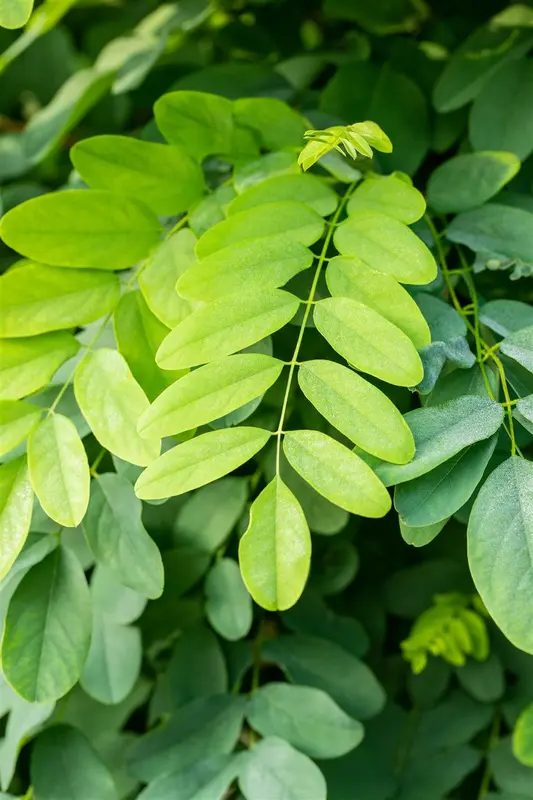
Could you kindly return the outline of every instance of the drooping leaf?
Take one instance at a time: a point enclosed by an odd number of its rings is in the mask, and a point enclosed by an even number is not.
[[[54,413],[46,418],[31,435],[28,444],[28,466],[32,486],[44,511],[62,527],[76,527],[84,517],[88,506],[90,489],[90,477],[88,459],[82,442],[72,421],[63,415]]]
[[[529,263],[533,262],[533,214],[518,208],[493,203],[459,214],[450,224],[446,231],[447,238],[452,242],[465,245],[475,252],[487,255],[485,260],[507,261],[517,259]]]
[[[251,345],[271,334],[289,322],[297,312],[300,301],[293,295],[280,289],[269,292],[246,292],[231,298],[224,298],[199,308],[177,326],[164,340],[157,353],[157,362],[165,369],[181,369],[201,364],[234,353]]]
[[[264,204],[295,200],[308,206],[322,216],[328,216],[334,212],[338,203],[338,197],[334,191],[316,177],[310,174],[297,173],[272,177],[264,180],[239,194],[229,205],[227,212],[229,217],[253,207]]]
[[[65,800],[75,800],[93,797],[102,800],[116,800],[116,790],[112,775],[99,755],[80,731],[68,725],[55,725],[39,736],[32,751],[31,762],[31,777],[36,797],[49,798],[61,797]]]
[[[24,402],[15,400],[0,400],[0,456],[3,456],[15,447],[29,435],[39,422],[42,412],[39,408]]]
[[[157,218],[145,205],[129,198],[119,197],[109,192],[93,190],[89,191],[69,190],[40,196],[27,201],[9,211],[0,221],[0,234],[5,243],[28,258],[54,266],[91,268],[113,270],[129,267],[148,255],[151,249],[158,243],[161,231]]]
[[[296,241],[280,241],[275,237],[267,237],[264,241],[260,239],[245,240],[225,247],[202,259],[181,276],[177,284],[177,292],[186,300],[210,302],[231,294],[240,294],[243,290],[261,292],[277,288],[285,284],[295,275],[311,266],[314,256],[308,248]]]
[[[414,442],[407,424],[394,404],[374,386],[362,378],[354,371],[334,362],[323,360],[303,362],[299,370],[298,379],[301,388],[305,395],[328,421],[360,447],[376,456],[397,463],[406,463],[414,456]]]
[[[271,683],[262,687],[252,695],[247,715],[248,722],[263,736],[278,736],[313,758],[336,758],[357,747],[363,737],[363,726],[357,721],[350,717],[322,690],[310,687],[278,683]]]
[[[410,339],[398,328],[372,309],[355,300],[342,297],[322,299],[314,306],[313,319],[318,330],[335,350],[359,370],[373,375],[395,385],[404,386],[415,386],[423,379],[423,370],[419,355]]]
[[[27,463],[24,455],[9,462],[0,465],[0,581],[7,575],[25,543],[30,527],[33,504],[33,493],[28,473]]]
[[[397,327],[410,338],[418,350],[430,344],[431,337],[428,325],[416,303],[406,290],[390,275],[370,268],[356,257],[338,256],[329,262],[326,272],[326,279],[328,288],[333,296],[350,298],[371,308]]]
[[[149,464],[160,454],[160,439],[156,437],[141,437],[137,431],[138,420],[149,405],[148,399],[134,378],[123,356],[115,350],[101,348],[88,354],[77,369],[74,381],[75,396],[82,413],[100,444],[114,454],[128,462],[142,466]]]
[[[92,484],[89,506],[83,525],[84,532],[89,545],[97,561],[109,569],[120,582],[143,595],[150,598],[159,597],[163,588],[163,566],[158,548],[146,531],[141,521],[142,504],[135,496],[131,483],[125,478],[113,473],[108,473],[98,477]]]
[[[129,769],[135,776],[144,781],[149,782],[171,771],[188,767],[206,756],[206,752],[211,756],[228,754],[232,752],[240,734],[246,701],[243,697],[234,695],[214,695],[192,701],[159,727],[141,737],[130,751],[128,762]]]
[[[318,431],[291,431],[285,434],[283,447],[287,458],[295,470],[319,492],[332,502],[354,514],[370,517],[382,517],[390,510],[391,504],[390,496],[381,482],[366,463],[346,447],[330,437]]]
[[[518,158],[523,161],[533,152],[533,64],[526,58],[513,60],[506,64],[482,90],[476,98],[471,110],[469,130],[470,138],[475,150],[500,150],[515,153]]]
[[[310,533],[302,510],[297,500],[280,477],[276,476],[258,496],[251,507],[249,527],[239,543],[239,559],[242,575],[248,591],[257,603],[268,610],[284,610],[294,605],[304,589],[310,567],[311,547]]]
[[[169,215],[185,211],[196,201],[200,199],[205,189],[203,174],[199,165],[182,148],[138,140],[130,137],[102,135],[82,140],[73,147],[70,154],[73,165],[86,183],[94,189],[108,190],[123,196],[140,200],[152,209],[157,215]]]
[[[93,618],[93,625],[90,649],[80,677],[80,684],[87,694],[102,703],[112,705],[118,704],[126,698],[132,690],[140,674],[142,655],[142,646],[139,628],[119,624],[102,613],[94,613]]]
[[[246,800],[261,800],[266,797],[289,798],[296,800],[326,800],[326,782],[319,768],[306,756],[296,750],[284,740],[275,736],[268,736],[248,752],[239,773],[239,785]]]
[[[405,225],[396,219],[380,212],[361,208],[354,211],[337,229],[334,235],[334,241],[337,248],[342,255],[356,256],[372,269],[391,275],[402,283],[417,284],[429,283],[437,276],[437,269],[435,261],[430,251],[418,237]]]
[[[233,128],[232,105],[226,98],[205,92],[179,91],[163,95],[156,103],[154,107],[155,120],[160,131],[171,144],[180,146],[200,162],[208,155],[222,155],[230,152]]]
[[[90,323],[105,315],[115,307],[119,297],[119,283],[115,275],[102,271],[68,271],[35,263],[28,262],[9,270],[0,280],[0,337],[31,336]]]
[[[448,517],[436,523],[420,526],[412,526],[407,523],[399,516],[399,525],[402,538],[408,544],[415,547],[422,547],[432,542],[445,526],[448,521]]]
[[[135,484],[135,491],[138,497],[146,500],[164,498],[185,493],[224,476],[249,460],[265,445],[270,436],[270,432],[251,427],[238,427],[204,433],[189,441],[180,444],[162,455],[145,470]]]
[[[58,547],[28,571],[15,591],[8,608],[2,647],[2,662],[4,675],[16,691],[29,702],[46,702],[57,699],[67,693],[78,680],[89,649],[91,630],[91,604],[89,590],[81,567],[75,556],[63,547]]]
[[[222,558],[214,564],[207,576],[205,585],[206,603],[206,615],[212,627],[224,638],[230,641],[235,641],[243,638],[249,633],[253,619],[252,601],[243,582],[237,562],[230,558]]]
[[[79,344],[71,334],[64,332],[55,332],[34,337],[4,340],[0,340],[0,400],[16,400],[29,395],[45,387],[56,371],[63,363],[76,354],[79,348]]]
[[[264,393],[278,378],[283,367],[283,362],[270,356],[256,353],[232,355],[206,365],[187,374],[165,390],[143,414],[139,420],[138,429],[143,436],[163,436],[174,435],[200,426],[231,412]]]
[[[499,404],[486,397],[473,395],[463,396],[439,405],[414,410],[405,415],[405,419],[412,431],[415,441],[415,457],[409,464],[395,465],[382,463],[373,466],[378,476],[387,485],[394,485],[417,478],[445,462],[470,445],[490,437],[499,429],[503,421],[503,411]]]
[[[460,451],[454,456],[427,473],[413,480],[402,483],[396,488],[394,501],[395,507],[403,521],[411,527],[416,527],[433,525],[450,517],[467,502],[481,480],[496,445],[496,435],[473,444]]]
[[[517,592],[527,594],[533,583],[533,568],[530,550],[533,527],[530,498],[533,491],[533,467],[530,462],[515,456],[508,459],[495,469],[481,488],[470,515],[468,526],[468,554],[469,564],[476,587],[491,616],[514,645],[528,652],[533,652],[533,629],[530,605],[516,603]]]
[[[500,345],[501,352],[520,364],[530,372],[533,372],[533,325],[516,331],[505,338]]]
[[[414,223],[424,215],[426,205],[423,195],[407,181],[393,174],[385,177],[376,175],[362,182],[351,196],[347,206],[349,216],[360,209],[367,209],[383,213],[406,224]]]
[[[516,174],[520,168],[520,161],[513,153],[494,151],[479,151],[481,152],[458,155],[448,160],[435,169],[430,178],[427,190],[428,202],[432,208],[441,213],[462,212],[481,206],[500,191]]]
[[[204,258],[222,249],[247,239],[272,239],[281,244],[296,242],[308,246],[317,241],[323,233],[324,222],[321,216],[315,211],[302,203],[294,201],[287,201],[260,205],[230,216],[205,232],[199,239],[196,246],[197,258]]]
[[[382,710],[385,703],[385,692],[369,668],[361,661],[338,645],[323,639],[297,634],[289,636],[282,636],[266,643],[263,652],[264,656],[283,667],[291,680],[296,684],[315,687],[324,691],[348,714],[356,719],[366,720],[376,715]]]
[[[512,742],[514,756],[523,764],[529,767],[533,767],[533,705],[529,704],[521,713],[514,729]]]
[[[152,255],[147,266],[141,272],[139,278],[139,286],[150,309],[167,327],[173,328],[192,312],[193,305],[177,294],[176,287],[177,279],[192,266],[196,259],[194,251],[196,238],[190,228],[179,231],[163,242],[159,246]]]
[[[33,7],[33,0],[2,0],[0,4],[0,26],[9,29],[15,29],[23,27],[27,22],[31,14]]]

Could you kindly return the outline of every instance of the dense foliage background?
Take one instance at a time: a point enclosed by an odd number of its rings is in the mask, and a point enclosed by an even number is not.
[[[407,0],[251,0],[105,3],[46,0],[37,6],[23,32],[8,20],[16,3],[0,0],[0,201],[2,220],[0,251],[0,611],[5,622],[1,688],[0,797],[83,800],[141,797],[145,800],[322,800],[349,800],[533,799],[533,470],[533,4]],[[175,279],[193,263],[194,236],[220,231],[230,203],[256,188],[297,172],[296,157],[304,145],[304,118],[316,130],[372,120],[390,137],[394,151],[356,160],[332,152],[310,170],[309,196],[281,197],[305,203],[330,221],[289,250],[295,258],[336,255],[330,236],[345,213],[376,211],[387,216],[378,240],[410,225],[425,246],[391,236],[413,275],[403,280],[421,311],[388,283],[378,310],[411,328],[424,368],[423,380],[398,380],[361,367],[407,418],[418,447],[414,462],[396,465],[366,457],[386,486],[394,486],[394,509],[378,520],[354,515],[325,499],[284,462],[282,475],[303,508],[312,534],[312,566],[304,593],[305,570],[289,574],[274,603],[253,604],[238,571],[238,544],[249,523],[249,507],[273,478],[276,457],[270,445],[225,477],[184,494],[179,486],[149,497],[135,481],[154,456],[126,419],[101,430],[98,403],[115,386],[123,396],[123,418],[140,413],[182,373],[157,367],[154,355],[165,336],[195,307],[195,280],[181,299],[173,293]],[[283,379],[255,400],[201,427],[205,430],[275,429],[284,407],[289,427],[316,430],[366,449],[344,420],[332,420],[296,379],[286,405]],[[71,447],[72,475],[80,461],[78,430],[91,468],[91,498],[81,526],[79,508],[41,507],[23,473],[28,434],[31,481],[44,507],[55,465],[52,441]],[[120,282],[103,269],[81,287],[78,267],[98,267],[91,242],[80,255],[79,220],[92,215],[61,192],[86,187],[112,228],[96,259],[120,270]],[[117,169],[121,140],[86,139],[111,133],[184,148],[175,173],[154,153],[138,183]],[[291,360],[302,311],[255,346],[255,354]],[[343,347],[318,326],[305,328],[301,358],[343,360]],[[167,237],[154,256],[143,262],[161,233],[149,230],[135,200],[146,201]],[[164,94],[190,91],[211,93],[235,102],[230,106],[199,95],[177,112]],[[86,368],[72,390],[72,370],[87,351],[101,358],[97,378]],[[59,429],[33,435],[43,409],[56,410]],[[288,284],[297,296],[308,298],[308,271]],[[229,146],[219,146],[227,114],[236,121]],[[387,261],[368,252],[359,256],[387,273]],[[242,98],[273,98],[285,104],[246,105]],[[24,200],[53,197],[51,211]],[[417,357],[411,344],[404,361],[416,373]],[[250,575],[244,577],[252,596],[265,599]],[[401,361],[396,340],[389,340],[391,363]],[[387,150],[369,135],[359,146]],[[17,254],[51,265],[46,273]],[[387,343],[389,328],[369,333]],[[323,280],[315,300],[328,294]]]

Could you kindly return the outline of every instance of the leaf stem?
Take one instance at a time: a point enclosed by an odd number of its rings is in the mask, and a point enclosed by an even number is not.
[[[327,259],[326,255],[341,214],[350,196],[357,184],[353,182],[348,188],[341,199],[337,208],[331,220],[327,222],[327,231],[318,260],[317,265],[311,285],[308,298],[304,303],[306,307],[304,312],[295,347],[289,366],[289,371],[278,427],[275,433],[277,437],[276,454],[276,475],[280,475],[281,449],[281,436],[284,432],[283,428],[287,412],[288,404],[294,373],[298,363],[298,358],[304,335],[307,322],[313,305],[316,301],[314,299],[321,271]]]
[[[488,794],[490,786],[492,774],[489,758],[491,749],[496,745],[499,739],[501,715],[500,709],[496,708],[486,749],[484,754],[485,758],[485,766],[479,791],[477,796],[477,800],[483,800]]]

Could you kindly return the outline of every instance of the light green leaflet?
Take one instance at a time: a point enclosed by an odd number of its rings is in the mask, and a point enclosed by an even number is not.
[[[28,442],[28,464],[32,486],[45,513],[62,527],[77,527],[85,515],[89,501],[90,483],[89,465],[83,444],[72,421],[63,415],[54,413],[46,418],[32,434]]]
[[[207,576],[205,586],[206,604],[205,608],[207,619],[216,632],[224,638],[230,641],[236,641],[245,637],[249,633],[253,619],[252,601],[243,582],[238,564],[232,558],[223,558],[216,561]]]
[[[477,589],[491,616],[508,639],[520,649],[533,654],[533,622],[532,609],[529,603],[517,603],[517,597],[530,597],[533,591],[533,567],[531,555],[531,545],[533,538],[533,507],[530,500],[533,495],[533,463],[518,457],[511,457],[497,467],[482,486],[471,512],[468,525],[468,557],[470,569]]]
[[[140,200],[152,209],[157,215],[170,215],[185,211],[196,201],[200,199],[206,188],[201,168],[184,149],[157,143],[143,141],[129,137],[113,135],[103,135],[81,140],[69,151],[72,163],[85,182],[92,188],[108,190],[120,195]]]
[[[10,29],[22,28],[27,23],[33,8],[33,0],[0,0],[0,27]]]
[[[227,214],[230,216],[256,206],[271,203],[296,200],[308,206],[322,216],[328,216],[334,212],[338,203],[338,196],[333,190],[314,175],[301,173],[277,176],[267,179],[248,189],[234,199],[228,207]]]
[[[277,152],[268,153],[259,157],[258,159],[244,162],[235,166],[233,177],[233,184],[237,193],[247,192],[251,188],[258,185],[264,181],[283,174],[299,174],[300,171],[297,162],[296,154],[282,150]]]
[[[431,334],[427,323],[417,304],[405,289],[390,275],[370,268],[356,257],[337,256],[329,262],[326,272],[326,279],[329,290],[333,296],[347,297],[360,302],[374,310],[406,334],[412,341],[416,349],[421,349],[431,344]]]
[[[410,181],[393,174],[385,177],[374,175],[360,184],[350,198],[347,208],[349,216],[361,209],[381,212],[402,222],[408,224],[414,223],[424,215],[426,204],[423,196],[417,189],[413,187]]]
[[[83,525],[83,530],[90,548],[98,563],[110,570],[119,582],[146,597],[155,598],[161,594],[164,580],[163,567],[159,549],[148,534],[141,521],[142,504],[136,497],[131,484],[127,479],[114,473],[106,473],[92,483],[90,503]]]
[[[401,484],[396,488],[394,501],[395,507],[403,521],[411,527],[430,526],[450,517],[468,501],[481,479],[496,445],[497,438],[495,435],[469,446],[431,471],[413,480]]]
[[[85,324],[95,321],[113,309],[119,299],[119,282],[115,275],[102,271],[82,270],[64,270],[31,262],[11,269],[0,278],[0,337],[13,337],[30,336]]]
[[[20,401],[0,400],[0,456],[3,456],[25,439],[37,425],[41,416],[42,410],[35,406]]]
[[[500,345],[501,352],[508,356],[519,363],[530,372],[533,372],[533,325],[515,332],[505,338]]]
[[[57,699],[67,693],[78,680],[89,649],[92,621],[90,594],[83,571],[76,557],[64,548],[59,547],[28,571],[15,591],[8,609],[2,646],[2,663],[4,675],[15,690],[28,702],[45,702]]]
[[[302,509],[296,498],[277,475],[258,496],[251,506],[249,527],[239,543],[239,560],[242,575],[247,588],[254,600],[262,607],[271,611],[287,609],[294,605],[302,593],[309,573],[311,556],[311,541],[309,529]]]
[[[82,733],[75,727],[55,724],[39,735],[32,750],[31,761],[31,777],[36,796],[41,797],[55,797],[72,798],[73,787],[77,787],[75,791],[82,787],[86,798],[94,798],[100,800],[117,800],[116,787],[111,773],[99,755]]]
[[[33,393],[46,386],[56,371],[63,363],[76,354],[79,348],[79,344],[71,334],[64,332],[55,332],[33,337],[8,340],[0,340],[0,399],[11,400],[17,400]]]
[[[395,385],[413,387],[422,380],[424,372],[421,360],[411,340],[398,328],[372,309],[354,300],[347,298],[332,297],[321,300],[314,306],[313,319],[317,329],[337,352],[358,369]]]
[[[152,255],[147,265],[139,275],[139,286],[150,309],[167,327],[173,328],[191,313],[193,305],[179,296],[175,288],[178,278],[192,266],[196,260],[194,249],[196,241],[194,233],[189,229],[183,229],[161,243]]]
[[[9,462],[0,465],[0,581],[6,576],[22,548],[29,531],[33,505],[33,492],[29,478],[26,457],[22,456]]]
[[[437,276],[437,266],[432,254],[422,241],[403,223],[383,213],[360,209],[351,214],[349,218],[338,227],[334,235],[335,245],[341,254],[356,256],[372,268],[391,275],[401,282],[411,284],[425,284],[430,282]]]
[[[533,704],[528,704],[521,713],[516,723],[513,733],[513,752],[516,758],[523,764],[533,768]]]
[[[0,221],[0,234],[6,244],[27,257],[53,266],[66,267],[88,267],[107,270],[123,269],[146,257],[160,239],[161,229],[156,216],[142,203],[104,191],[66,190],[33,198],[11,209]]]
[[[275,736],[269,736],[258,743],[247,753],[239,774],[239,783],[246,800],[264,800],[268,798],[293,798],[297,800],[326,800],[327,790],[325,778],[316,764],[306,756],[294,749],[284,740]]]
[[[191,91],[179,91],[163,95],[154,105],[154,115],[158,127],[169,143],[181,146],[200,162],[208,155],[219,155],[228,153],[231,149],[233,128],[232,103],[224,97],[208,93]]]
[[[414,455],[414,441],[410,429],[397,408],[387,396],[355,372],[344,366],[327,360],[315,360],[302,363],[297,377],[300,387],[307,398],[327,420],[362,449],[380,458],[395,463],[407,463]]]
[[[234,353],[259,341],[287,324],[297,312],[300,302],[293,294],[280,290],[274,290],[270,292],[245,292],[240,295],[221,299],[198,309],[178,325],[165,339],[159,349],[156,358],[159,365],[165,369],[182,369],[203,364],[209,361]]]
[[[200,237],[196,246],[197,258],[204,258],[210,254],[243,240],[267,237],[276,239],[281,243],[296,242],[308,246],[319,240],[324,228],[324,220],[316,212],[301,203],[287,201],[257,206],[229,217],[211,228]]]
[[[144,471],[136,482],[135,490],[138,497],[145,500],[165,498],[185,493],[226,475],[250,459],[265,445],[270,436],[270,432],[258,428],[248,427],[238,427],[208,432],[181,444],[163,454]]]
[[[175,380],[181,376],[182,372],[165,371],[159,368],[155,361],[155,355],[159,346],[170,330],[150,311],[140,290],[124,293],[116,307],[113,317],[113,327],[119,351],[125,358],[135,379],[151,401],[155,398]]]
[[[124,700],[132,690],[140,674],[142,655],[142,646],[140,630],[135,627],[121,625],[110,619],[107,614],[93,613],[93,625],[91,645],[80,679],[80,685],[87,694],[96,700],[107,705],[114,705]]]
[[[269,150],[276,150],[288,147],[301,147],[303,143],[303,133],[308,126],[303,117],[285,103],[276,98],[268,97],[252,97],[250,98],[240,98],[233,102],[233,113],[238,124],[252,129],[257,132],[263,146]]]
[[[149,783],[138,796],[138,800],[159,800],[167,798],[178,797],[182,800],[223,800],[227,795],[231,785],[237,777],[241,763],[242,753],[238,752],[230,755],[207,755],[200,753],[198,758],[183,766],[162,774],[157,778]]]
[[[115,455],[130,463],[145,466],[153,461],[160,454],[160,440],[156,437],[142,438],[137,431],[137,422],[149,405],[148,399],[133,377],[125,360],[121,354],[111,349],[103,348],[92,352],[88,353],[77,369],[74,381],[75,396],[82,413],[99,443]]]
[[[290,464],[313,488],[334,504],[354,514],[372,518],[384,516],[391,508],[391,500],[388,492],[369,466],[358,456],[336,440],[318,431],[302,430],[285,433],[283,446],[284,452]]]
[[[307,247],[295,241],[285,242],[273,237],[263,239],[244,241],[225,247],[202,259],[181,276],[176,287],[179,295],[189,300],[198,300],[209,302],[230,294],[239,293],[253,289],[259,293],[273,289],[283,285],[295,275],[309,267],[313,261],[313,255]]]
[[[425,526],[421,526],[413,527],[409,525],[400,517],[399,520],[399,526],[402,537],[406,543],[415,547],[422,547],[434,540],[448,522],[448,517],[436,523]]]
[[[142,415],[139,421],[138,429],[142,436],[169,436],[198,427],[231,412],[264,393],[278,378],[283,367],[283,362],[266,355],[249,353],[232,355],[199,368],[186,375],[165,390]]]
[[[277,735],[312,758],[337,758],[354,749],[362,740],[364,733],[361,723],[347,715],[326,692],[312,687],[273,682],[261,687],[251,695],[247,719],[251,726],[263,736]]]
[[[375,471],[384,483],[389,486],[411,480],[425,474],[473,443],[489,438],[499,429],[503,421],[503,410],[499,404],[486,397],[472,395],[460,397],[442,404],[419,409],[409,412],[404,417],[414,435],[416,450],[414,459],[408,464],[400,465],[388,464],[384,462],[376,465],[372,462]]]
[[[520,161],[513,153],[485,151],[458,155],[444,162],[431,174],[427,190],[428,202],[432,208],[441,213],[462,212],[482,205],[499,192],[516,174],[520,168]]]

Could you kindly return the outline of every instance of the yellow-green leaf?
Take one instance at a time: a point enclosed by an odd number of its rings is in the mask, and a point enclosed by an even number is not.
[[[9,462],[0,465],[0,581],[8,573],[23,546],[29,531],[33,505],[33,493],[29,477],[26,456],[22,456]]]
[[[322,300],[315,305],[313,318],[317,329],[337,352],[358,369],[395,385],[413,387],[422,380],[424,372],[421,360],[411,340],[398,328],[372,309],[352,299],[335,297]]]
[[[243,464],[258,452],[267,443],[271,432],[257,428],[249,427],[237,427],[208,432],[177,446],[163,454],[144,471],[136,482],[135,490],[138,497],[145,500],[165,498],[182,494],[204,485],[224,476]]]
[[[141,437],[137,430],[137,424],[140,417],[149,406],[149,401],[141,388],[135,380],[123,356],[115,350],[103,348],[88,354],[76,371],[74,383],[75,396],[82,413],[99,443],[115,455],[133,464],[145,466],[158,457],[160,450],[160,439],[156,437]]]
[[[413,457],[415,450],[413,436],[401,413],[386,395],[351,369],[331,361],[323,360],[303,362],[299,370],[298,378],[301,389],[307,398],[324,417],[342,433],[364,450],[392,463],[407,463]]]
[[[267,355],[250,353],[232,355],[201,367],[184,376],[163,392],[140,418],[138,428],[142,435],[171,436],[198,427],[231,412],[264,393],[278,379],[284,363]]]
[[[33,7],[33,0],[0,0],[0,27],[8,29],[15,29],[22,28],[29,20]]]
[[[437,276],[437,267],[434,257],[424,243],[403,223],[383,213],[362,209],[354,210],[348,219],[339,226],[334,236],[335,245],[341,254],[355,256],[372,268],[391,275],[401,282],[411,284],[425,284],[430,282]]]
[[[158,364],[165,369],[182,369],[203,364],[243,349],[255,343],[281,328],[291,320],[297,312],[300,300],[293,295],[283,290],[274,290],[270,292],[247,292],[218,300],[197,309],[171,332],[162,343],[157,353],[156,359]]]
[[[361,209],[366,209],[381,212],[402,222],[408,224],[414,223],[424,215],[426,205],[423,195],[407,181],[393,174],[385,177],[377,175],[371,177],[360,184],[350,199],[347,208],[349,216]]]
[[[302,593],[309,573],[311,554],[311,541],[309,529],[302,509],[296,498],[280,478],[276,476],[253,502],[251,509],[249,526],[239,544],[239,558],[242,576],[248,591],[259,605],[271,611],[286,609],[294,605]]]
[[[196,238],[193,232],[189,228],[179,231],[162,243],[152,255],[147,265],[139,275],[139,285],[147,304],[152,312],[169,328],[173,328],[191,313],[193,306],[190,302],[179,296],[176,290],[176,283],[179,277],[190,268],[196,260],[194,250]]]
[[[0,400],[0,456],[4,455],[14,448],[28,436],[38,423],[42,414],[42,410],[37,407],[21,401]]]
[[[380,480],[366,463],[348,448],[322,432],[309,430],[286,432],[284,439],[284,452],[290,464],[313,488],[333,503],[354,514],[374,518],[384,516],[391,508],[390,496]]]
[[[429,327],[417,304],[405,289],[392,276],[373,269],[356,257],[338,256],[329,262],[326,272],[326,279],[329,290],[333,296],[347,297],[362,303],[378,312],[384,318],[395,325],[409,337],[418,350],[431,344],[431,335]]]
[[[63,332],[56,332],[28,338],[0,340],[0,399],[15,400],[29,395],[44,387],[50,380],[58,368],[66,361],[77,353],[79,345],[75,338],[69,333]]]
[[[28,443],[28,460],[29,472],[32,486],[45,513],[60,525],[66,527],[77,527],[85,515],[89,501],[90,483],[89,465],[84,447],[73,422],[62,414],[52,414],[46,418],[32,434]]]
[[[338,195],[326,184],[314,175],[301,173],[276,176],[263,181],[241,193],[228,205],[227,214],[230,216],[256,206],[275,202],[296,200],[308,206],[322,216],[328,216],[334,212],[338,203]]]

